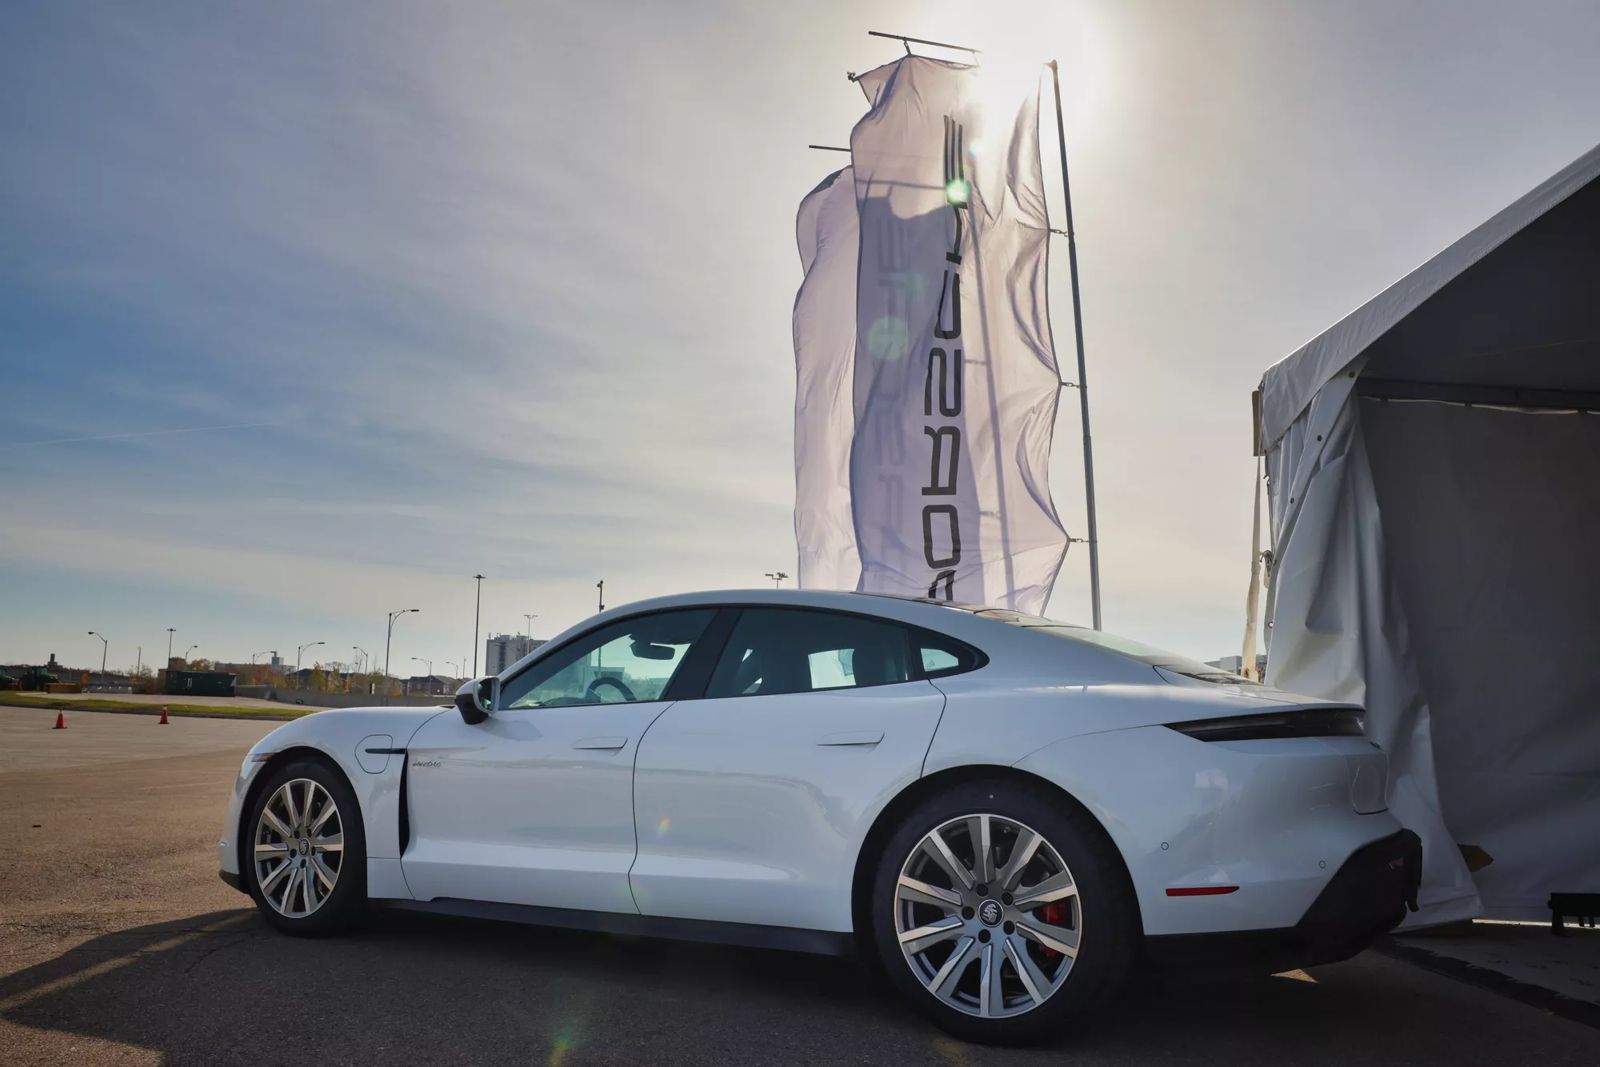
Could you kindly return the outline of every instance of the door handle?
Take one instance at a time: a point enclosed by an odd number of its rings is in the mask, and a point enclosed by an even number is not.
[[[858,731],[836,733],[824,736],[816,742],[820,746],[870,746],[881,742],[884,736],[883,731]]]
[[[629,739],[624,736],[611,736],[609,737],[591,737],[578,739],[572,745],[572,749],[587,750],[600,750],[615,751],[625,747]]]

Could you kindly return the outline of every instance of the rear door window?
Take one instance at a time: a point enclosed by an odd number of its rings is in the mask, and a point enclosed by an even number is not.
[[[912,632],[892,622],[838,613],[792,609],[750,608],[742,612],[714,670],[705,696],[712,698],[813,692],[901,683],[923,675],[921,664],[913,659]]]

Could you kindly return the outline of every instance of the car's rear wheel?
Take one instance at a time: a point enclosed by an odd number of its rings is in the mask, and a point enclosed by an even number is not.
[[[285,933],[313,936],[342,932],[361,918],[366,906],[364,830],[357,800],[342,773],[320,760],[296,759],[273,770],[257,793],[245,824],[246,840],[244,859],[249,892],[267,921]]]
[[[1138,923],[1127,880],[1113,847],[1086,813],[1047,791],[1016,782],[969,782],[923,802],[905,818],[884,849],[873,885],[873,940],[888,978],[915,1008],[946,1030],[964,1039],[1000,1044],[1030,1043],[1057,1031],[1068,1018],[1100,1004],[1123,985],[1137,953]]]

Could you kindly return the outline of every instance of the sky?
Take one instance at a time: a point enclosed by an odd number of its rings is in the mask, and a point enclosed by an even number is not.
[[[791,307],[800,278],[793,223],[798,200],[843,159],[805,146],[844,143],[865,102],[845,77],[899,54],[871,28],[986,48],[986,63],[1061,60],[1091,391],[1106,628],[1201,659],[1238,652],[1249,566],[1252,477],[1249,394],[1267,367],[1600,140],[1600,6],[1576,2],[1180,0],[769,4],[199,3],[64,3],[0,9],[0,660],[97,665],[104,632],[113,668],[183,652],[232,662],[318,640],[304,661],[348,661],[358,645],[381,663],[388,611],[416,607],[394,629],[394,673],[471,668],[475,580],[482,572],[482,631],[552,635],[592,613],[602,577],[608,606],[680,590],[761,586],[766,571],[794,571]],[[1084,533],[1079,420],[1070,394],[1058,422],[1051,488],[1070,534]],[[1087,554],[1073,547],[1048,614],[1087,622]],[[1059,360],[1073,361],[1066,270],[1050,272]]]

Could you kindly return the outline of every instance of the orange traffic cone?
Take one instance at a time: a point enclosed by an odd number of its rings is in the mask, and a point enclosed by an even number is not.
[[[158,725],[169,725],[168,711],[167,706],[162,706]]]
[[[53,728],[58,730],[67,728],[63,711],[58,711],[58,714],[56,722]]]

